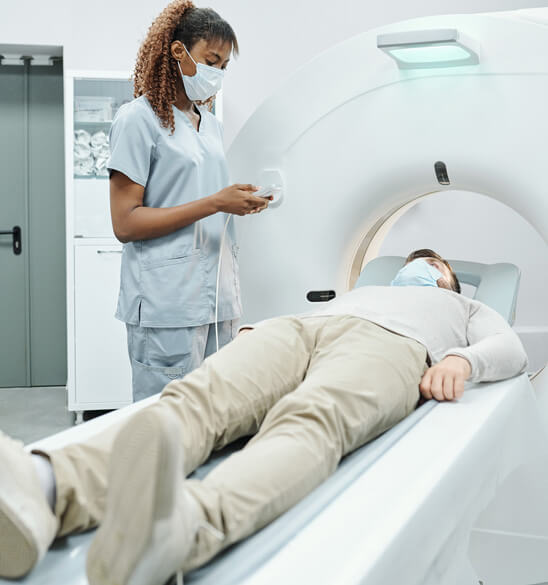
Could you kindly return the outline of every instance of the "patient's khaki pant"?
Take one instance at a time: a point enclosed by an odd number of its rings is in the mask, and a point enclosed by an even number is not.
[[[205,530],[200,530],[185,569],[189,570],[204,563],[226,546],[253,533],[286,511],[333,473],[342,457],[390,428],[413,410],[419,398],[418,384],[425,369],[426,351],[418,342],[390,332],[370,322],[351,316],[278,317],[251,331],[240,335],[184,378],[167,384],[156,407],[168,408],[179,417],[184,436],[185,470],[188,474],[208,459],[211,453],[240,437],[255,434],[242,450],[228,457],[202,480],[187,480],[187,486],[201,506],[205,520],[226,534],[222,543]],[[56,514],[60,522],[59,535],[89,528],[101,522],[104,513],[109,453],[119,424],[81,444],[75,444],[49,453],[57,481]],[[140,487],[128,485],[128,491]]]

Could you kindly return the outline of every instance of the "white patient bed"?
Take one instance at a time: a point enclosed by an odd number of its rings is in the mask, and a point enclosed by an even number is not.
[[[185,576],[185,583],[196,585],[311,583],[318,585],[391,584],[422,585],[495,583],[499,585],[530,585],[548,579],[548,443],[535,393],[526,373],[513,379],[491,384],[470,385],[459,403],[428,402],[384,435],[344,459],[334,475],[286,514],[255,535],[225,551],[210,564]],[[38,567],[20,582],[26,585],[50,584],[85,585],[85,556],[94,532],[90,532],[58,540]],[[491,304],[512,320],[520,272],[509,264],[490,266],[453,262],[461,279],[477,285],[476,297],[491,291]],[[80,441],[159,398],[156,396],[35,443],[43,448],[55,448],[74,441]],[[371,262],[356,285],[381,283],[402,264],[403,258],[387,257]],[[195,473],[200,478],[241,443],[215,455]]]

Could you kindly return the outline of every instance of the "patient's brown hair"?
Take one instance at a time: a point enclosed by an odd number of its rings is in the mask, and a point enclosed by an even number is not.
[[[414,251],[407,256],[406,260],[406,264],[416,259],[421,258],[434,258],[440,261],[448,267],[451,272],[452,277],[452,281],[451,285],[454,292],[461,293],[461,288],[460,283],[451,266],[448,261],[443,258],[437,253],[430,249],[420,249]]]

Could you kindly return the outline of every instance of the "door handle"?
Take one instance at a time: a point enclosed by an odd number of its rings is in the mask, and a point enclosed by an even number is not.
[[[15,255],[20,255],[22,250],[21,243],[21,230],[20,226],[14,226],[11,231],[0,231],[0,235],[12,235],[13,241],[13,251]]]

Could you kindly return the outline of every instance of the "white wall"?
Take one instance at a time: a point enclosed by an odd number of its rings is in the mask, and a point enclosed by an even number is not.
[[[14,1],[0,0],[1,16],[0,21],[0,46],[8,44],[63,45],[65,69],[110,70],[129,70],[133,68],[138,47],[153,19],[167,3],[163,0],[149,0],[145,2],[95,0],[91,3],[80,0],[51,0],[45,3],[38,0],[20,0]]]

